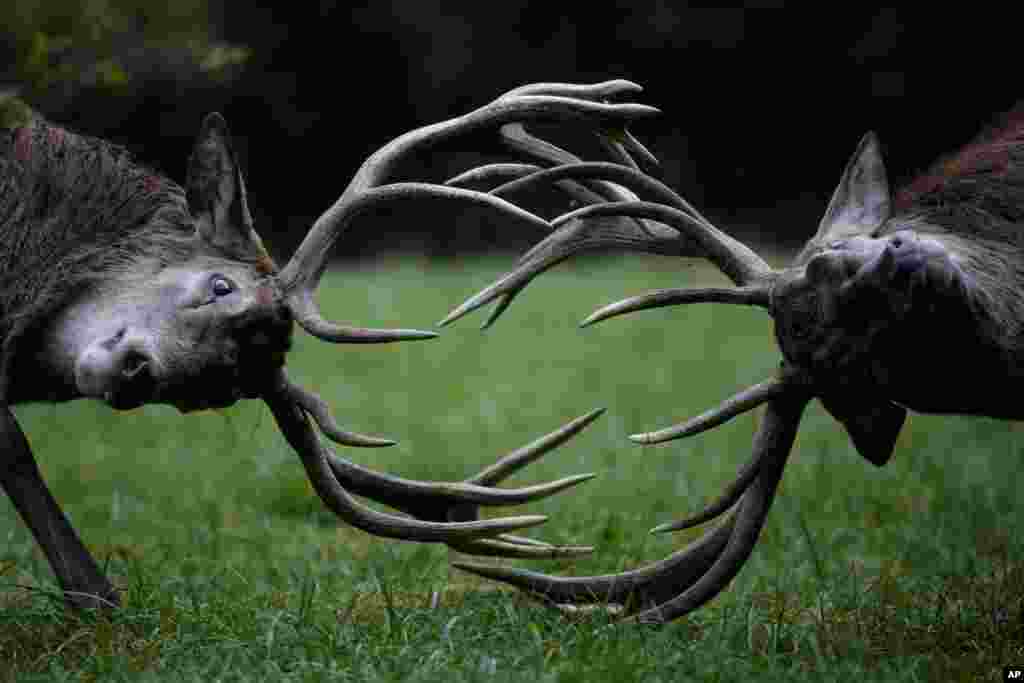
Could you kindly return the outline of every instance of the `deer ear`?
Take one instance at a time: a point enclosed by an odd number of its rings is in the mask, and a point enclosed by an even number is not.
[[[211,113],[204,120],[189,161],[186,188],[189,207],[197,222],[197,229],[200,239],[237,257],[255,259],[266,257],[266,252],[258,235],[253,228],[253,221],[248,207],[243,177],[231,148],[230,135],[226,122],[219,113]]]
[[[878,139],[874,132],[869,132],[861,140],[856,151],[850,160],[833,195],[813,241],[819,245],[834,240],[859,235],[866,235],[883,223],[890,216],[890,195],[886,172]]]

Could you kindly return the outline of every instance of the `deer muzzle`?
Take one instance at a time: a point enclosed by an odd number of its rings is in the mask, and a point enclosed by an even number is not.
[[[137,407],[151,400],[156,388],[156,364],[145,338],[133,335],[126,329],[122,329],[114,335],[91,345],[78,358],[75,367],[75,379],[78,389],[83,395],[102,399],[114,408],[129,409]]]

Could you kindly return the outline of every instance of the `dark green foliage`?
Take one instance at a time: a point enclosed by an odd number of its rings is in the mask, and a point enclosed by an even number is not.
[[[123,95],[152,81],[189,81],[211,79],[223,81],[231,77],[248,57],[248,50],[219,41],[210,32],[214,12],[206,0],[184,0],[172,3],[149,3],[136,0],[26,0],[4,5],[0,10],[0,26],[11,42],[6,71],[0,75],[8,81],[0,85],[19,88],[21,95],[48,111],[57,111],[82,93],[100,92],[107,97]]]

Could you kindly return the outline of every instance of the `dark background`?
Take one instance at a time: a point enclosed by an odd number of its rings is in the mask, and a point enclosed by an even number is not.
[[[763,245],[801,243],[814,229],[847,158],[864,132],[876,129],[886,147],[890,176],[897,185],[975,134],[989,119],[1017,103],[1024,81],[1019,19],[963,4],[955,9],[825,9],[809,13],[759,7],[754,9],[698,9],[662,0],[615,3],[381,1],[348,5],[292,1],[258,9],[247,2],[208,3],[189,0],[171,20],[133,13],[132,2],[19,3],[7,10],[9,38],[0,49],[8,83],[46,115],[73,128],[119,141],[178,181],[182,180],[189,145],[205,112],[222,110],[233,129],[260,231],[275,253],[287,254],[318,214],[333,202],[364,157],[405,130],[466,112],[519,84],[535,81],[593,82],[622,76],[645,85],[641,100],[664,110],[662,118],[636,126],[634,131],[663,162],[663,178],[725,228]],[[459,256],[471,250],[521,247],[539,236],[510,234],[479,220],[404,211],[388,220],[360,222],[337,249],[338,255],[361,256],[391,248],[424,251],[435,256]],[[247,49],[245,61],[212,75],[183,59],[173,46],[196,38]],[[82,77],[39,83],[39,68],[56,70],[102,58],[124,65],[125,79],[99,86]],[[406,170],[409,177],[441,179],[461,169],[448,164],[455,157],[441,153]],[[64,49],[47,52],[43,68],[25,57],[42,33],[52,36],[72,35]],[[100,41],[82,38],[78,10],[114,36]],[[116,7],[117,23],[102,19]]]

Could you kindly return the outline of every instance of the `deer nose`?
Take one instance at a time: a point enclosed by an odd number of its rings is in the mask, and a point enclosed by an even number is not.
[[[155,386],[154,362],[144,338],[132,335],[123,329],[108,338],[92,344],[83,351],[77,360],[75,370],[76,382],[81,393],[87,396],[101,398],[115,407],[121,408],[136,407],[150,399]]]
[[[897,256],[911,252],[916,250],[916,240],[914,236],[908,233],[899,232],[890,236],[886,247],[893,252]]]
[[[920,242],[914,234],[909,231],[902,231],[890,235],[884,249],[889,252],[893,260],[893,277],[906,277],[914,274],[924,266],[928,256],[921,247]]]
[[[123,379],[131,379],[137,377],[142,373],[147,372],[150,366],[150,362],[147,356],[142,352],[134,348],[129,348],[124,351],[120,360],[120,373]]]

